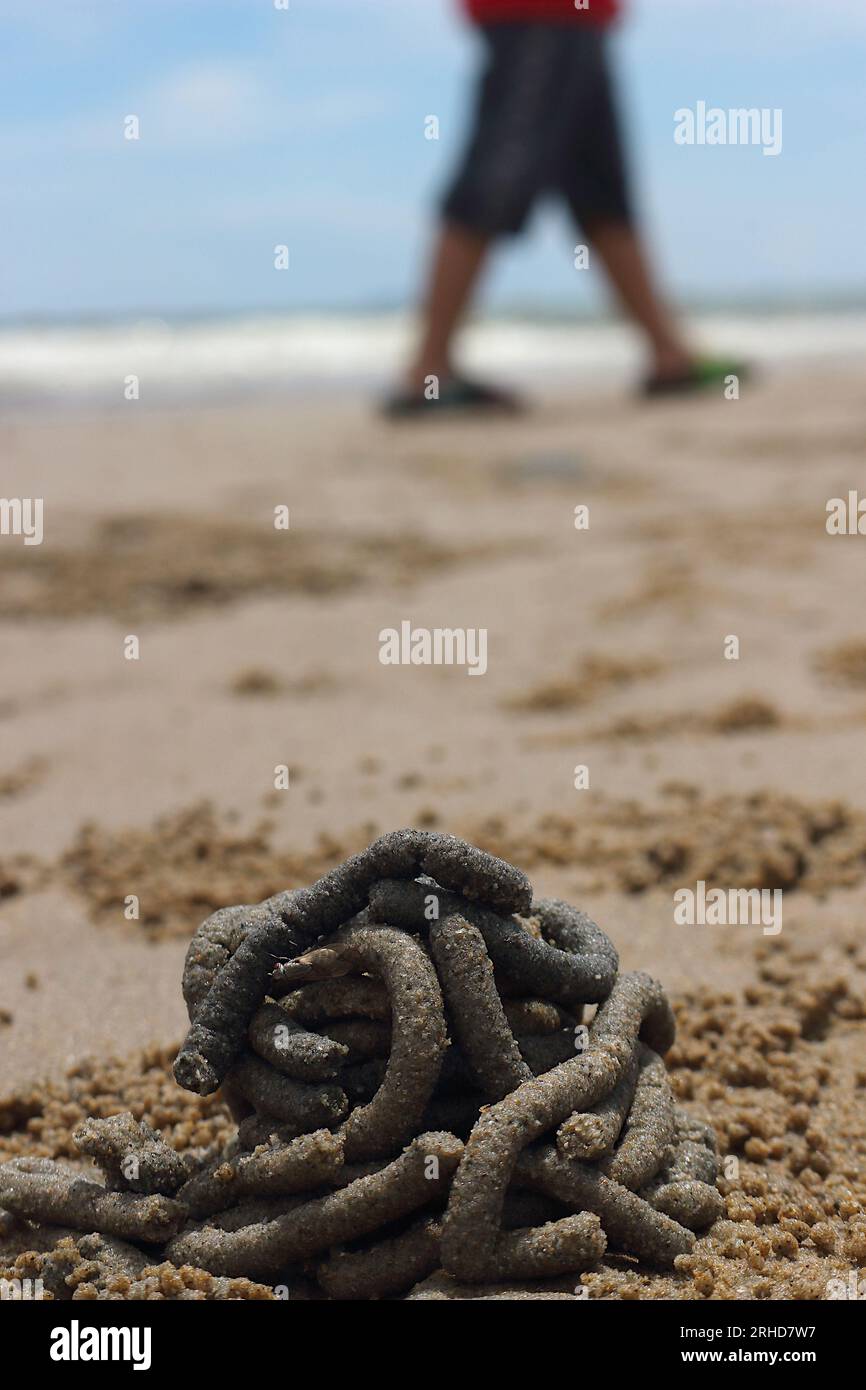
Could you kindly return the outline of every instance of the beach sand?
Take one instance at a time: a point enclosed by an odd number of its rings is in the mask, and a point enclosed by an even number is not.
[[[860,374],[814,370],[760,381],[738,400],[643,405],[616,395],[546,399],[525,420],[386,426],[363,401],[255,402],[155,411],[135,402],[101,415],[11,419],[0,427],[5,494],[44,497],[44,544],[0,537],[0,614],[4,659],[0,730],[0,1154],[68,1155],[76,1115],[131,1108],[184,1145],[223,1134],[221,1107],[177,1092],[167,1068],[186,1025],[179,978],[188,935],[211,910],[309,881],[383,830],[413,824],[460,834],[507,857],[530,873],[537,893],[575,901],[613,936],[625,968],[650,970],[676,1001],[682,1032],[669,1062],[679,1097],[715,1125],[725,1162],[728,1215],[674,1274],[658,1275],[612,1259],[582,1279],[593,1297],[828,1298],[828,1284],[866,1266],[866,940],[866,801],[861,780],[866,698],[862,536],[828,536],[825,504],[858,484],[866,419]],[[378,632],[407,620],[417,627],[487,628],[488,670],[380,665]],[[673,893],[702,879],[710,886],[783,888],[784,927],[675,925]],[[290,530],[273,529],[277,506],[290,508]],[[588,767],[589,788],[575,789],[575,766]],[[140,659],[124,658],[127,637],[139,638]],[[589,529],[574,529],[579,505],[589,507]],[[289,768],[288,790],[274,789],[277,767]],[[129,896],[139,899],[139,920],[124,917]],[[739,638],[739,660],[725,659],[729,637]]]

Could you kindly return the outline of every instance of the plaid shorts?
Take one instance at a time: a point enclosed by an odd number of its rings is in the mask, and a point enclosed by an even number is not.
[[[604,32],[595,26],[505,22],[480,27],[487,50],[470,136],[457,174],[441,206],[447,220],[478,232],[493,235],[519,233],[538,199],[550,195],[563,196],[578,224],[597,216],[629,222],[631,215],[628,183]]]

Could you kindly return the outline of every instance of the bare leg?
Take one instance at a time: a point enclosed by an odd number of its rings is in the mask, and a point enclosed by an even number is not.
[[[649,265],[637,234],[628,223],[610,219],[593,219],[586,224],[586,231],[603,262],[607,275],[627,312],[648,337],[652,355],[652,371],[657,377],[676,376],[689,368],[694,360],[670,312],[655,287]]]
[[[415,392],[423,390],[426,377],[434,375],[444,380],[451,370],[451,344],[480,274],[491,243],[490,237],[446,223],[441,228],[435,248],[424,302],[422,338],[408,375],[408,387]]]

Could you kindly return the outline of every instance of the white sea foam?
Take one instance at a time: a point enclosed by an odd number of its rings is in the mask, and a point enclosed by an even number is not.
[[[63,326],[10,326],[0,329],[0,401],[123,401],[125,379],[138,376],[141,400],[268,391],[288,392],[354,384],[365,389],[387,383],[397,372],[411,342],[411,323],[407,315],[383,313],[331,314],[322,313],[167,322],[159,319]],[[635,334],[621,323],[517,317],[484,319],[466,331],[463,354],[468,368],[519,381],[575,386],[605,378],[616,385],[640,370]],[[736,313],[697,315],[691,325],[695,339],[711,351],[732,353],[769,368],[836,358],[866,360],[866,312]]]

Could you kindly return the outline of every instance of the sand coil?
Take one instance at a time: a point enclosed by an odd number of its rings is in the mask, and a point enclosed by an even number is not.
[[[0,1168],[0,1208],[28,1221],[126,1241],[175,1266],[289,1290],[302,1281],[320,1298],[399,1298],[421,1284],[437,1297],[484,1297],[487,1286],[577,1276],[611,1250],[667,1268],[720,1213],[713,1133],[675,1105],[663,1059],[675,1036],[672,1013],[660,985],[645,973],[620,974],[616,950],[601,928],[566,903],[532,899],[531,885],[518,869],[448,835],[409,830],[388,834],[308,889],[279,894],[256,907],[222,908],[203,923],[190,943],[182,983],[192,1026],[174,1067],[177,1080],[194,1093],[220,1090],[239,1128],[222,1152],[177,1155],[156,1133],[125,1115],[87,1121],[75,1141],[103,1169],[104,1185],[53,1162],[14,1160]],[[588,1025],[583,1009],[598,1006]]]

